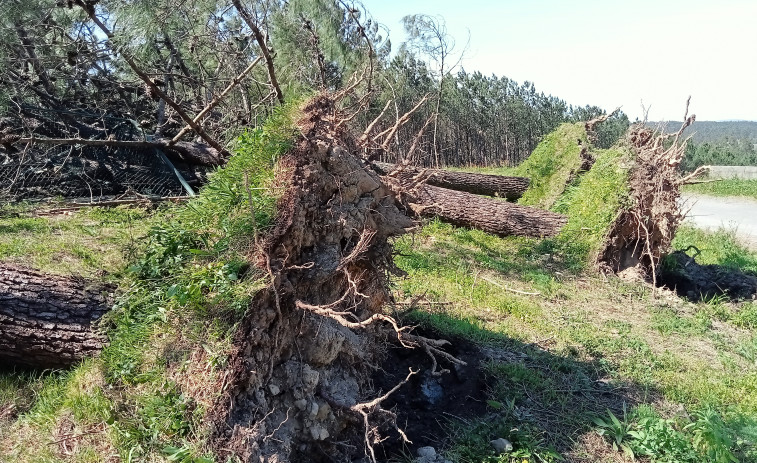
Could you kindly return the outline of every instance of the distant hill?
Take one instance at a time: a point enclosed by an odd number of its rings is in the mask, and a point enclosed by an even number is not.
[[[683,171],[691,171],[702,165],[747,166],[757,166],[757,121],[697,121],[684,131],[685,136],[692,135],[692,142],[688,144],[685,157],[681,165]],[[664,130],[669,133],[678,131],[682,123],[677,121],[671,121],[663,124]],[[647,125],[653,127],[658,127],[660,123],[650,121]]]
[[[728,141],[743,140],[747,140],[757,143],[757,121],[696,121],[692,126],[686,129],[685,134],[688,135],[694,134],[692,140],[697,144],[703,143],[718,144]],[[678,130],[682,123],[677,121],[671,121],[664,124],[665,132],[674,132]],[[660,122],[649,122],[648,125],[654,127],[658,126]]]

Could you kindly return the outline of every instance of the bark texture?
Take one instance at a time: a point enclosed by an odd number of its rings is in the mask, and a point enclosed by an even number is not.
[[[55,276],[12,265],[0,263],[0,362],[40,368],[57,368],[66,367],[84,358],[98,354],[106,342],[105,336],[93,330],[93,324],[111,308],[111,287],[91,283],[79,278]]]
[[[519,236],[546,237],[555,236],[567,222],[567,216],[535,208],[513,204],[499,200],[486,198],[476,195],[422,184],[414,188],[408,195],[410,208],[419,215],[428,216],[436,216],[447,222],[457,225],[478,229],[501,236],[515,235]]]
[[[407,166],[403,167],[394,164],[379,162],[373,162],[374,168],[384,176],[400,169],[399,175],[405,180],[422,176],[427,178],[426,183],[430,185],[481,195],[505,197],[510,200],[514,200],[520,198],[530,185],[530,178],[461,172],[432,169],[421,169]]]

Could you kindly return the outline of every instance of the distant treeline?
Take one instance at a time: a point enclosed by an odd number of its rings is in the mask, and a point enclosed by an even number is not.
[[[682,164],[682,168],[687,171],[693,170],[702,165],[750,166],[757,166],[757,153],[755,149],[755,144],[750,140],[741,140],[725,139],[718,142],[691,143],[687,146],[686,155]]]
[[[463,70],[445,76],[442,82],[442,91],[439,97],[439,79],[430,72],[424,62],[407,53],[399,53],[384,70],[386,81],[391,82],[375,106],[377,112],[389,98],[397,99],[399,115],[410,109],[425,94],[437,95],[439,106],[436,138],[433,133],[433,127],[427,127],[414,160],[418,164],[427,166],[502,165],[515,165],[527,158],[542,138],[563,123],[589,120],[605,113],[602,108],[595,106],[573,107],[560,98],[537,91],[533,83],[527,81],[521,84],[505,77],[485,76],[479,72],[469,73]],[[398,135],[400,149],[397,154],[402,155],[409,149],[415,136],[435,111],[434,103],[429,103],[415,114]],[[613,145],[629,126],[628,116],[620,111],[598,128],[598,145],[605,148]]]
[[[692,140],[696,144],[705,143],[719,143],[731,140],[751,140],[757,144],[757,121],[697,121],[684,131],[684,136],[693,135]],[[682,123],[677,121],[670,121],[662,125],[667,132],[677,131],[681,127]],[[661,124],[657,122],[648,123],[655,127]]]
[[[732,165],[757,166],[757,122],[751,121],[697,121],[683,133],[687,136],[692,135],[682,167],[685,171],[690,171],[702,165]],[[677,130],[682,124],[674,121],[663,124],[663,128],[669,132]],[[649,125],[660,126],[657,122]]]

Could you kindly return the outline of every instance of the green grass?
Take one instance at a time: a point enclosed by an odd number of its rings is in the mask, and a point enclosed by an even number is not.
[[[737,196],[757,199],[757,180],[727,179],[712,182],[686,185],[683,189],[684,192],[701,194],[716,196]]]
[[[435,329],[441,336],[471,341],[486,348],[482,364],[487,375],[487,415],[446,422],[452,439],[444,454],[455,462],[592,461],[615,461],[618,454],[604,429],[595,419],[613,423],[610,413],[624,424],[622,438],[636,454],[654,461],[719,461],[730,452],[744,462],[757,458],[757,303],[733,305],[719,298],[695,304],[672,297],[659,297],[647,286],[596,275],[588,264],[624,200],[628,152],[621,148],[598,151],[594,168],[574,181],[564,193],[551,187],[570,172],[580,126],[562,126],[563,141],[548,137],[539,156],[561,155],[540,173],[531,201],[545,201],[571,218],[562,234],[550,240],[516,237],[502,238],[433,221],[414,235],[396,240],[396,264],[409,275],[394,282],[398,300],[423,294],[434,305],[417,307],[402,317],[404,322]],[[111,265],[125,292],[106,321],[111,343],[100,359],[88,361],[70,372],[39,375],[0,373],[0,413],[12,406],[18,416],[0,421],[0,449],[10,449],[10,461],[101,461],[104,454],[126,461],[210,461],[204,413],[217,395],[219,377],[232,346],[230,336],[254,293],[267,282],[264,275],[246,265],[256,235],[270,226],[279,189],[272,182],[276,158],[291,145],[294,107],[277,113],[263,128],[243,135],[227,168],[217,171],[199,197],[182,209],[161,211],[155,220],[137,210],[149,227],[128,226],[130,210],[87,211],[58,222],[11,213],[0,214],[1,240],[22,239],[17,250],[4,256],[44,263],[52,251],[35,249],[33,243],[68,231],[75,238],[101,221],[114,224]],[[709,234],[682,226],[675,247],[699,246],[702,262],[733,266],[749,271],[757,267],[757,256],[736,244],[731,235]],[[78,272],[94,274],[105,258],[85,240],[77,265]],[[515,446],[511,454],[495,455],[488,441],[506,437]],[[74,454],[61,457],[60,434],[79,436]],[[134,251],[132,259],[120,257],[117,251]]]
[[[175,458],[204,458],[208,433],[202,418],[218,392],[217,382],[231,348],[231,334],[247,308],[253,295],[266,284],[263,273],[246,263],[255,246],[255,237],[270,225],[275,214],[275,204],[281,190],[273,183],[277,158],[289,149],[296,133],[293,127],[298,107],[293,105],[280,109],[260,128],[243,134],[238,140],[234,157],[221,169],[214,173],[200,195],[176,213],[173,220],[155,226],[149,235],[142,253],[129,268],[134,279],[130,289],[109,314],[110,344],[102,353],[103,373],[107,382],[134,391],[123,400],[127,405],[113,424],[118,433],[118,448],[123,457],[152,458],[169,453]]]
[[[553,210],[568,215],[569,221],[554,241],[558,246],[559,252],[568,260],[574,262],[574,267],[580,268],[585,267],[596,260],[596,253],[600,248],[610,227],[621,210],[628,206],[628,173],[632,155],[627,148],[619,146],[606,150],[600,150],[595,153],[596,160],[591,169],[570,186],[554,205]]]
[[[701,264],[714,264],[751,273],[757,275],[757,252],[753,251],[741,244],[732,230],[722,229],[712,232],[704,231],[685,224],[678,228],[677,234],[672,243],[674,249],[684,250],[694,245],[700,252],[696,257],[697,262]],[[692,255],[697,251],[692,248],[687,254]]]
[[[51,273],[69,275],[73,274],[94,278],[110,275],[107,279],[118,279],[118,273],[123,271],[126,262],[135,257],[150,227],[170,214],[171,208],[161,208],[157,211],[149,211],[143,208],[121,206],[113,209],[95,208],[84,208],[67,215],[33,216],[29,211],[0,213],[0,261],[21,263]]]
[[[749,425],[757,420],[757,344],[757,304],[733,305],[717,300],[693,304],[679,299],[660,299],[646,286],[593,276],[592,271],[574,272],[569,262],[535,239],[497,237],[432,221],[412,238],[399,239],[397,264],[409,274],[397,287],[401,299],[424,293],[429,300],[447,303],[411,311],[406,321],[431,327],[444,336],[471,340],[503,354],[486,362],[492,415],[472,421],[449,423],[454,440],[446,456],[464,462],[522,461],[492,454],[488,441],[501,436],[512,441],[517,453],[532,461],[555,461],[554,451],[571,459],[590,452],[584,461],[611,461],[612,446],[598,439],[593,417],[606,416],[608,408],[621,417],[623,404],[628,404],[633,427],[655,435],[634,443],[637,452],[658,452],[656,461],[672,461],[687,454],[685,461],[707,461],[712,447],[698,442],[694,428],[705,423],[694,414],[711,410],[715,428],[733,440],[725,447],[744,462],[757,456]],[[710,251],[707,242],[721,242],[721,248],[710,257],[716,262],[733,261],[739,250],[728,256],[728,244],[706,235],[692,235],[684,228],[676,243],[695,243]],[[623,171],[614,171],[608,168],[582,186],[607,178],[608,186],[622,178]],[[659,419],[642,421],[636,406],[646,407]],[[610,217],[589,206],[585,219]],[[686,410],[691,418],[682,418],[670,410]],[[540,293],[531,296],[512,292],[508,289]],[[623,158],[619,152],[607,156],[617,159]]]
[[[570,178],[577,173],[582,163],[580,142],[583,147],[588,145],[585,129],[582,123],[575,124],[563,124],[544,138],[529,157],[512,171],[512,175],[527,177],[531,179],[530,187],[519,200],[520,204],[538,207],[544,209],[549,209],[563,192]]]
[[[38,375],[11,375],[7,373],[0,374],[0,384],[21,380],[22,384],[16,384],[16,394],[26,389],[34,394],[33,404],[26,409],[21,409],[17,420],[3,426],[0,435],[0,446],[3,450],[3,461],[14,462],[43,462],[64,461],[67,455],[72,461],[85,462],[102,461],[103,457],[115,453],[113,435],[106,425],[114,408],[113,402],[106,394],[99,370],[99,361],[89,360],[69,372]]]

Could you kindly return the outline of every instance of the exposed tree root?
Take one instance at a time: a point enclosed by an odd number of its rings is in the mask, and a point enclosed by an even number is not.
[[[678,132],[670,134],[659,133],[641,124],[633,126],[629,132],[629,142],[635,154],[635,162],[629,176],[629,181],[631,205],[619,213],[606,238],[604,247],[598,255],[598,265],[607,271],[634,275],[651,281],[656,285],[658,277],[658,269],[661,257],[669,252],[671,242],[683,217],[679,207],[680,187],[687,179],[681,177],[679,166],[685,153],[687,139],[682,139],[683,131],[696,120],[694,115],[688,117],[688,101],[684,121]]]
[[[402,438],[407,438],[396,425],[396,414],[381,408],[381,403],[408,379],[376,398],[368,379],[380,363],[388,338],[408,348],[422,347],[431,358],[433,374],[440,374],[437,358],[456,363],[463,363],[441,349],[447,343],[410,334],[410,327],[402,327],[384,311],[391,299],[387,278],[394,269],[390,239],[414,227],[415,223],[398,209],[395,195],[356,153],[358,144],[339,124],[341,120],[330,98],[318,97],[307,106],[300,125],[302,136],[294,149],[280,161],[279,181],[286,188],[273,230],[259,241],[258,252],[252,259],[269,273],[270,286],[256,295],[235,340],[237,351],[232,357],[233,379],[216,409],[228,411],[216,416],[216,451],[222,459],[232,454],[246,461],[350,461],[362,448],[369,459],[376,461],[373,446],[382,440],[378,428],[390,423]]]

